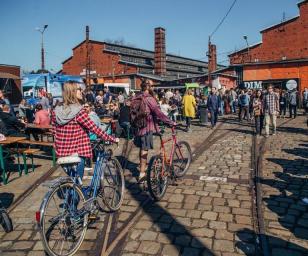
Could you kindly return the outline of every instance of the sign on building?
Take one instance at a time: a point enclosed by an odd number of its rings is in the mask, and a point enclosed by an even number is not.
[[[250,89],[261,90],[262,88],[262,81],[246,81],[248,82],[244,82],[244,86],[246,89]]]

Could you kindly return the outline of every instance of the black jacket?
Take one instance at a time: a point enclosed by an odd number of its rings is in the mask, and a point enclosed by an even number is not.
[[[17,118],[9,113],[1,111],[0,112],[0,118],[4,123],[6,127],[8,134],[12,134],[20,132],[20,128],[24,128],[25,126],[24,124],[20,122]]]
[[[128,106],[123,106],[120,110],[119,118],[119,122],[120,124],[126,122],[128,122],[129,124],[130,120],[130,107]]]

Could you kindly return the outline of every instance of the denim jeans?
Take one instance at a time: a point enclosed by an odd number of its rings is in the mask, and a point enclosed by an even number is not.
[[[224,115],[224,101],[221,101],[220,107],[220,111],[221,115]]]
[[[264,115],[259,115],[261,116],[255,116],[255,120],[256,134],[262,135],[262,131],[264,124],[263,126],[264,119]]]
[[[190,117],[186,117],[186,123],[187,129],[189,129],[191,125],[191,122],[192,118]]]
[[[295,119],[297,115],[297,106],[295,105],[289,104],[289,108],[290,116],[291,119],[293,115]]]
[[[210,110],[211,120],[211,124],[213,128],[216,124],[218,119],[218,110]]]
[[[235,101],[233,100],[231,101],[230,102],[231,112],[233,113],[237,112],[236,111]]]
[[[81,179],[82,180],[84,173],[85,162],[86,158],[84,157],[80,157],[81,159],[80,163],[77,166],[76,171],[78,175]],[[67,170],[67,174],[72,177],[74,174],[72,169],[70,168],[68,169]]]

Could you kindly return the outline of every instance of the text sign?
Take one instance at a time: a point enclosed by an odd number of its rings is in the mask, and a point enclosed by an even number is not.
[[[262,81],[251,81],[247,82],[244,82],[244,87],[247,89],[262,89]]]

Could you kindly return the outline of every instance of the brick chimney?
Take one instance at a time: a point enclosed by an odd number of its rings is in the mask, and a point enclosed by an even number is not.
[[[160,27],[156,28],[155,29],[155,37],[154,56],[154,70],[156,75],[162,75],[162,76],[166,74],[166,54],[165,35],[165,29]]]
[[[217,70],[217,58],[216,45],[212,44],[210,46],[210,54],[209,63],[208,63],[210,71],[213,72]]]

